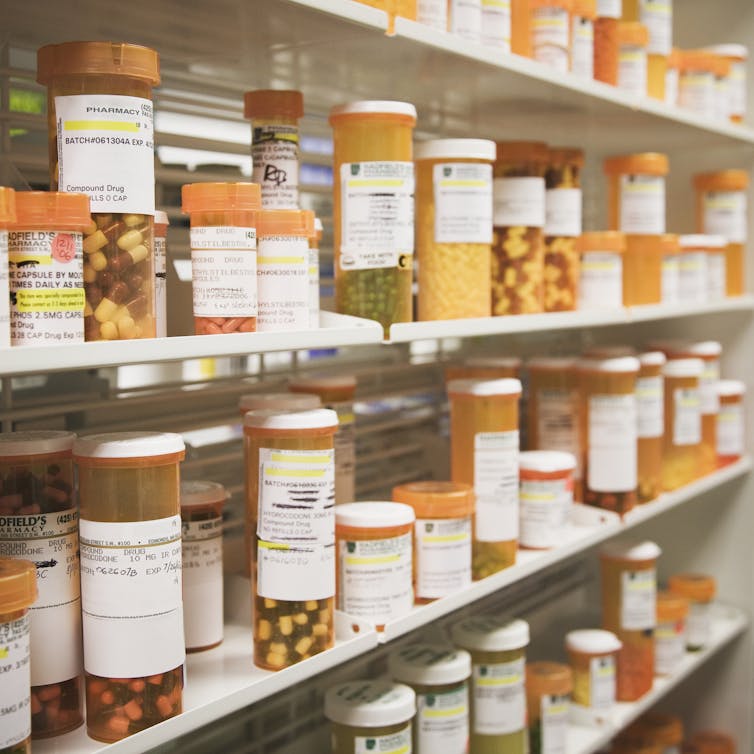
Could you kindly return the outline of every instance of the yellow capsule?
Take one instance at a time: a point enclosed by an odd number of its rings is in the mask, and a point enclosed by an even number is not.
[[[310,649],[313,643],[313,639],[310,637],[303,637],[295,644],[295,650],[298,654],[302,655],[306,655]]]
[[[285,655],[281,655],[273,652],[269,652],[266,657],[267,664],[272,667],[277,669],[284,667],[286,663],[286,659]]]
[[[83,269],[83,279],[86,284],[90,284],[95,282],[97,278],[97,273],[91,265],[85,262]]]
[[[328,633],[328,626],[322,623],[318,623],[313,626],[312,631],[313,635],[319,637],[326,636]]]
[[[260,640],[265,641],[270,639],[272,635],[272,626],[270,622],[266,620],[261,620],[258,622],[257,633],[257,638]]]
[[[113,340],[117,339],[118,335],[118,331],[117,327],[114,322],[106,321],[101,323],[100,329],[100,333],[101,337],[105,340]]]
[[[308,600],[305,604],[305,609],[308,611],[313,611],[317,609],[318,607],[318,602],[315,600]]]
[[[281,632],[284,636],[288,636],[292,634],[293,630],[293,623],[291,615],[284,615],[279,617],[279,627]]]
[[[144,222],[144,216],[140,214],[126,214],[122,217],[124,224],[128,227],[134,227],[139,225]]]
[[[129,315],[118,319],[117,326],[120,338],[125,340],[134,338],[136,333],[136,328],[134,320]]]
[[[129,250],[129,252],[133,260],[133,264],[137,264],[142,261],[146,259],[148,255],[148,250],[146,246],[142,244],[140,244]]]
[[[98,272],[106,269],[108,264],[106,256],[100,251],[96,251],[89,255],[89,263],[94,270]]]
[[[264,598],[264,607],[268,609],[274,609],[277,605],[277,604],[276,600],[267,598]]]
[[[308,622],[308,616],[305,612],[301,612],[294,615],[292,620],[298,625],[306,625]]]
[[[111,321],[119,306],[114,302],[107,298],[103,298],[95,309],[94,314],[96,320],[101,323],[105,323]],[[114,322],[111,323],[117,334],[117,328]]]
[[[143,242],[142,235],[137,229],[131,229],[120,236],[117,240],[117,246],[122,250],[129,251]]]
[[[87,237],[93,234],[97,231],[97,225],[96,221],[92,218],[88,226],[84,229],[84,233]]]
[[[83,240],[83,251],[87,254],[92,254],[105,246],[108,242],[104,233],[100,230],[97,230]]]

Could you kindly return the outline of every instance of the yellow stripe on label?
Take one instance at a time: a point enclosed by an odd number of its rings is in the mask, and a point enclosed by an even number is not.
[[[445,710],[425,709],[422,715],[427,718],[446,718],[464,714],[467,711],[465,706],[459,706],[455,708]]]
[[[400,555],[396,554],[395,555],[372,557],[354,557],[346,556],[346,565],[371,565],[391,563],[400,560]]]
[[[353,423],[355,420],[355,413],[346,413],[340,414],[339,412],[338,417],[339,423],[340,425]]]
[[[283,477],[306,478],[318,478],[323,477],[326,473],[324,469],[314,469],[310,470],[298,469],[289,469],[265,468],[265,476],[270,477]]]
[[[14,251],[9,251],[9,261],[18,265],[25,262],[33,262],[37,265],[46,266],[52,266],[52,258],[50,254],[32,254]]]
[[[482,686],[489,687],[506,686],[521,682],[521,677],[517,675],[504,678],[478,678],[476,681],[477,685]]]
[[[441,187],[478,187],[482,188],[488,186],[487,182],[480,180],[441,180]]]
[[[290,546],[286,544],[273,543],[260,540],[258,542],[258,546],[263,549],[276,550],[289,550]]]
[[[0,647],[0,659],[4,659],[8,657],[9,653],[9,648],[7,647]]]
[[[424,542],[431,543],[454,542],[463,541],[469,539],[469,535],[465,533],[450,535],[426,536],[423,538]]]
[[[394,187],[402,187],[405,183],[404,179],[387,179],[377,178],[375,179],[365,179],[349,180],[347,184],[349,188],[362,187],[377,187],[381,188]]]
[[[27,290],[23,289],[16,291],[17,302],[16,309],[20,312],[42,312],[65,311],[83,311],[85,306],[85,299],[84,288],[79,289],[41,289]]]
[[[555,496],[551,493],[530,493],[520,492],[520,501],[525,501],[550,502],[555,500]]]
[[[316,455],[312,456],[306,455],[290,455],[279,453],[271,453],[271,459],[273,462],[296,463],[317,464],[328,463],[330,460],[330,456],[326,455]]]
[[[64,121],[64,131],[96,131],[98,130],[107,131],[130,132],[135,133],[139,131],[138,123],[111,121],[103,121],[94,120],[90,121]]]
[[[273,257],[266,256],[266,257],[257,257],[257,265],[289,264],[291,265],[295,264],[302,264],[306,261],[304,257],[289,256]]]

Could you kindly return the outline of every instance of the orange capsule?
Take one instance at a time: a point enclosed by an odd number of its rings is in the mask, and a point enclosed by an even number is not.
[[[96,695],[100,694],[107,689],[107,682],[103,680],[96,680],[92,679],[88,681],[88,689],[89,693]]]
[[[126,715],[131,721],[136,721],[140,720],[143,716],[143,711],[140,705],[135,700],[131,700],[123,708]]]
[[[161,685],[163,678],[163,674],[157,674],[151,676],[147,678],[147,682],[153,685]]]
[[[39,688],[37,694],[41,702],[47,702],[52,700],[61,696],[61,687],[57,684],[51,684],[53,685],[44,686]]]
[[[114,703],[115,699],[114,695],[112,691],[108,689],[101,694],[100,701],[105,705],[111,705]]]
[[[143,679],[133,679],[129,684],[129,689],[135,693],[140,693],[144,691],[146,685]]]
[[[168,697],[164,695],[160,695],[156,701],[156,706],[158,711],[163,718],[169,717],[173,712],[173,705]]]
[[[122,736],[127,734],[130,724],[130,720],[125,716],[114,715],[108,720],[107,727],[115,734]]]

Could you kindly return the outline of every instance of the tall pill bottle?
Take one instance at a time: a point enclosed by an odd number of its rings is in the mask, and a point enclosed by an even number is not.
[[[619,50],[618,88],[633,97],[645,97],[647,93],[647,47],[649,39],[648,29],[642,23],[621,21],[618,28]]]
[[[665,429],[664,420],[664,383],[662,369],[666,362],[665,354],[659,351],[649,351],[638,355],[640,366],[636,387],[638,428],[638,498],[640,503],[646,503],[656,498],[662,490],[662,458]]]
[[[483,15],[483,0],[448,0],[448,31],[473,44],[481,44],[483,29],[482,23]]]
[[[623,645],[613,632],[597,629],[580,629],[569,632],[565,638],[565,645],[573,675],[573,701],[572,710],[574,719],[604,719],[610,712],[616,701],[617,656]]]
[[[655,674],[659,676],[669,676],[675,674],[680,668],[686,653],[686,643],[687,621],[689,610],[689,601],[684,597],[669,591],[657,592],[657,623],[654,634],[655,646]]]
[[[185,660],[182,599],[182,577],[179,465],[186,451],[181,435],[169,433],[123,432],[79,437],[74,444],[74,458],[77,468],[80,505],[79,537],[80,543],[87,733],[94,739],[109,742],[120,740],[182,712],[183,667]]]
[[[723,466],[738,461],[743,455],[745,451],[745,412],[744,399],[746,391],[746,386],[744,382],[736,380],[718,380],[716,389],[719,401],[719,407],[717,415],[716,434],[717,462],[718,466]]]
[[[622,14],[622,0],[598,0],[594,34],[594,79],[616,87],[618,78],[618,58],[619,54],[618,27]]]
[[[511,52],[518,55],[531,58],[530,4],[530,0],[511,0]]]
[[[682,50],[679,63],[679,85],[678,106],[704,119],[716,120],[717,112],[716,76],[717,61],[716,56],[703,50]]]
[[[681,573],[669,577],[668,586],[671,592],[687,599],[689,603],[689,613],[687,621],[686,644],[688,651],[695,652],[703,649],[709,645],[712,639],[711,610],[713,601],[717,591],[717,585],[714,578],[705,574],[693,573]]]
[[[661,101],[665,100],[665,88],[668,59],[671,54],[673,42],[673,0],[624,0],[623,9],[623,17],[625,21],[637,21],[644,25],[648,33],[647,47],[648,63],[647,94],[652,97]]]
[[[82,632],[77,500],[75,496],[72,451],[76,435],[62,431],[28,431],[0,434],[0,557],[31,558],[38,564],[38,597],[30,612],[32,665],[31,676],[32,737],[39,738],[60,735],[83,724],[82,653]]]
[[[571,72],[588,80],[594,79],[594,59],[595,25],[597,13],[597,0],[573,0],[571,24]]]
[[[451,626],[451,637],[454,644],[470,653],[472,661],[470,751],[481,754],[494,754],[499,751],[508,754],[526,754],[528,746],[528,735],[526,719],[525,669],[526,649],[529,643],[529,624],[521,619],[513,620],[490,616],[480,616],[463,620]]]
[[[95,42],[69,42],[41,47],[37,55],[37,81],[48,88],[48,128],[51,189],[68,193],[82,190],[89,195],[93,221],[85,232],[83,251],[91,268],[98,278],[85,286],[87,301],[99,326],[86,332],[86,340],[106,340],[156,337],[153,221],[155,208],[154,141],[152,87],[160,83],[158,52],[143,46],[101,40]],[[129,138],[113,138],[113,132],[129,134]]]
[[[382,324],[387,338],[391,323],[411,321],[414,239],[414,199],[415,187],[412,138],[417,109],[410,103],[390,101],[358,101],[332,108],[329,120],[333,128],[334,150],[334,236],[336,303],[337,312],[376,320]]]
[[[336,412],[326,409],[282,412],[274,409],[247,412],[244,421],[246,482],[246,508],[247,524],[254,543],[252,577],[254,661],[257,666],[270,670],[280,670],[333,646],[336,575],[334,497],[335,478],[333,440],[338,424]],[[287,513],[292,505],[300,509],[299,515],[292,520]]]
[[[521,383],[517,378],[489,381],[455,380],[448,383],[447,388],[450,402],[451,462],[451,481],[473,485],[476,498],[474,523],[472,575],[475,581],[515,564],[519,531],[518,470],[519,438],[519,398],[521,394]]]
[[[8,226],[16,221],[15,196],[15,191],[10,188],[0,186],[0,348],[10,347],[10,312],[8,246]]]
[[[529,754],[565,754],[567,747],[570,703],[573,686],[573,675],[570,666],[558,663],[541,661],[526,664],[526,686],[529,745]]]
[[[600,549],[603,625],[606,630],[611,631],[622,641],[623,646],[618,655],[617,678],[617,701],[635,701],[651,690],[655,671],[654,648],[654,630],[656,626],[656,597],[657,587],[656,564],[662,550],[653,542],[632,542],[616,541]]]
[[[667,58],[666,67],[664,103],[673,107],[677,107],[678,103],[678,95],[680,71],[679,69],[682,52],[679,48],[673,47]]]
[[[480,40],[482,45],[496,50],[501,53],[506,54],[511,53],[511,0],[481,0],[481,33]]]

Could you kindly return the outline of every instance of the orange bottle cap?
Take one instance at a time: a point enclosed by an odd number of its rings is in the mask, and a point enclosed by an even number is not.
[[[548,163],[551,166],[573,165],[577,167],[583,167],[585,160],[583,149],[568,147],[556,147],[548,150],[549,154]]]
[[[673,622],[683,620],[687,617],[689,610],[689,604],[686,598],[670,591],[661,591],[657,593],[656,611],[658,623],[662,623]]]
[[[641,717],[635,724],[630,727],[629,731],[638,733],[640,737],[652,742],[667,747],[678,746],[682,743],[684,734],[682,721],[678,717],[657,713],[648,713]]]
[[[632,45],[646,47],[649,42],[649,32],[646,26],[638,22],[621,21],[618,25],[618,40],[620,45]]]
[[[27,228],[43,226],[52,230],[62,230],[81,231],[91,223],[89,200],[88,195],[71,193],[37,191],[17,192],[16,197],[17,218],[14,228]]]
[[[577,247],[580,252],[596,251],[610,251],[620,253],[626,252],[626,239],[625,234],[619,231],[595,231],[582,233],[577,242]]]
[[[667,66],[674,69],[678,68],[680,64],[681,54],[682,51],[679,48],[673,47],[670,53],[667,58]]]
[[[169,219],[166,212],[160,210],[156,210],[154,216],[154,222],[155,228],[161,227],[163,232],[166,232],[169,224]]]
[[[666,233],[660,236],[659,240],[663,253],[667,254],[671,254],[680,252],[680,237],[678,234]]]
[[[238,182],[234,183],[216,182],[186,184],[182,188],[182,211],[188,215],[192,212],[223,211],[252,211],[261,209],[261,190],[258,184]]]
[[[549,151],[547,144],[543,142],[515,141],[507,141],[505,142],[497,142],[497,161],[502,162],[534,162],[543,164],[547,164]]]
[[[732,736],[720,731],[709,730],[695,733],[692,737],[690,743],[696,746],[700,754],[736,754],[736,744]]]
[[[314,234],[314,213],[309,210],[263,210],[260,214],[258,222],[257,233],[258,237],[279,235],[288,236],[301,236],[309,239]]]
[[[704,50],[681,50],[680,55],[679,68],[681,72],[687,71],[708,72],[713,72],[716,66],[715,61],[715,56]]]
[[[37,597],[36,567],[31,561],[21,559],[0,558],[0,614],[4,615],[29,608],[33,604]]]
[[[4,226],[16,222],[16,209],[15,192],[12,188],[0,186],[0,224]]]
[[[676,575],[669,577],[668,586],[671,591],[695,602],[709,602],[715,597],[716,591],[716,582],[714,578],[701,574],[685,573]]]
[[[392,497],[394,501],[409,504],[414,508],[417,518],[448,517],[460,517],[473,515],[475,498],[473,488],[467,484],[445,481],[420,481],[397,486],[393,488]]]
[[[293,90],[257,90],[244,93],[244,117],[249,119],[279,116],[294,119],[302,118],[304,111],[303,94],[299,91]]]
[[[647,152],[628,155],[617,156],[606,158],[604,162],[604,172],[609,175],[620,174],[639,174],[661,176],[667,175],[669,171],[669,161],[666,154]]]
[[[103,41],[91,41],[87,42],[70,42],[45,46],[39,49],[37,55],[37,83],[49,86],[57,77],[73,75],[93,75],[124,76],[144,80],[155,86],[160,83],[159,55],[155,50],[135,44]]]
[[[597,15],[597,4],[596,0],[573,0],[572,7],[572,12],[574,16],[581,18],[594,19]]]
[[[747,189],[749,185],[749,176],[747,172],[743,170],[733,169],[727,169],[708,173],[698,174],[694,176],[693,181],[695,189],[702,191],[742,191]]]
[[[538,696],[547,695],[569,695],[573,689],[573,679],[571,667],[560,663],[541,661],[526,664],[526,691]]]

